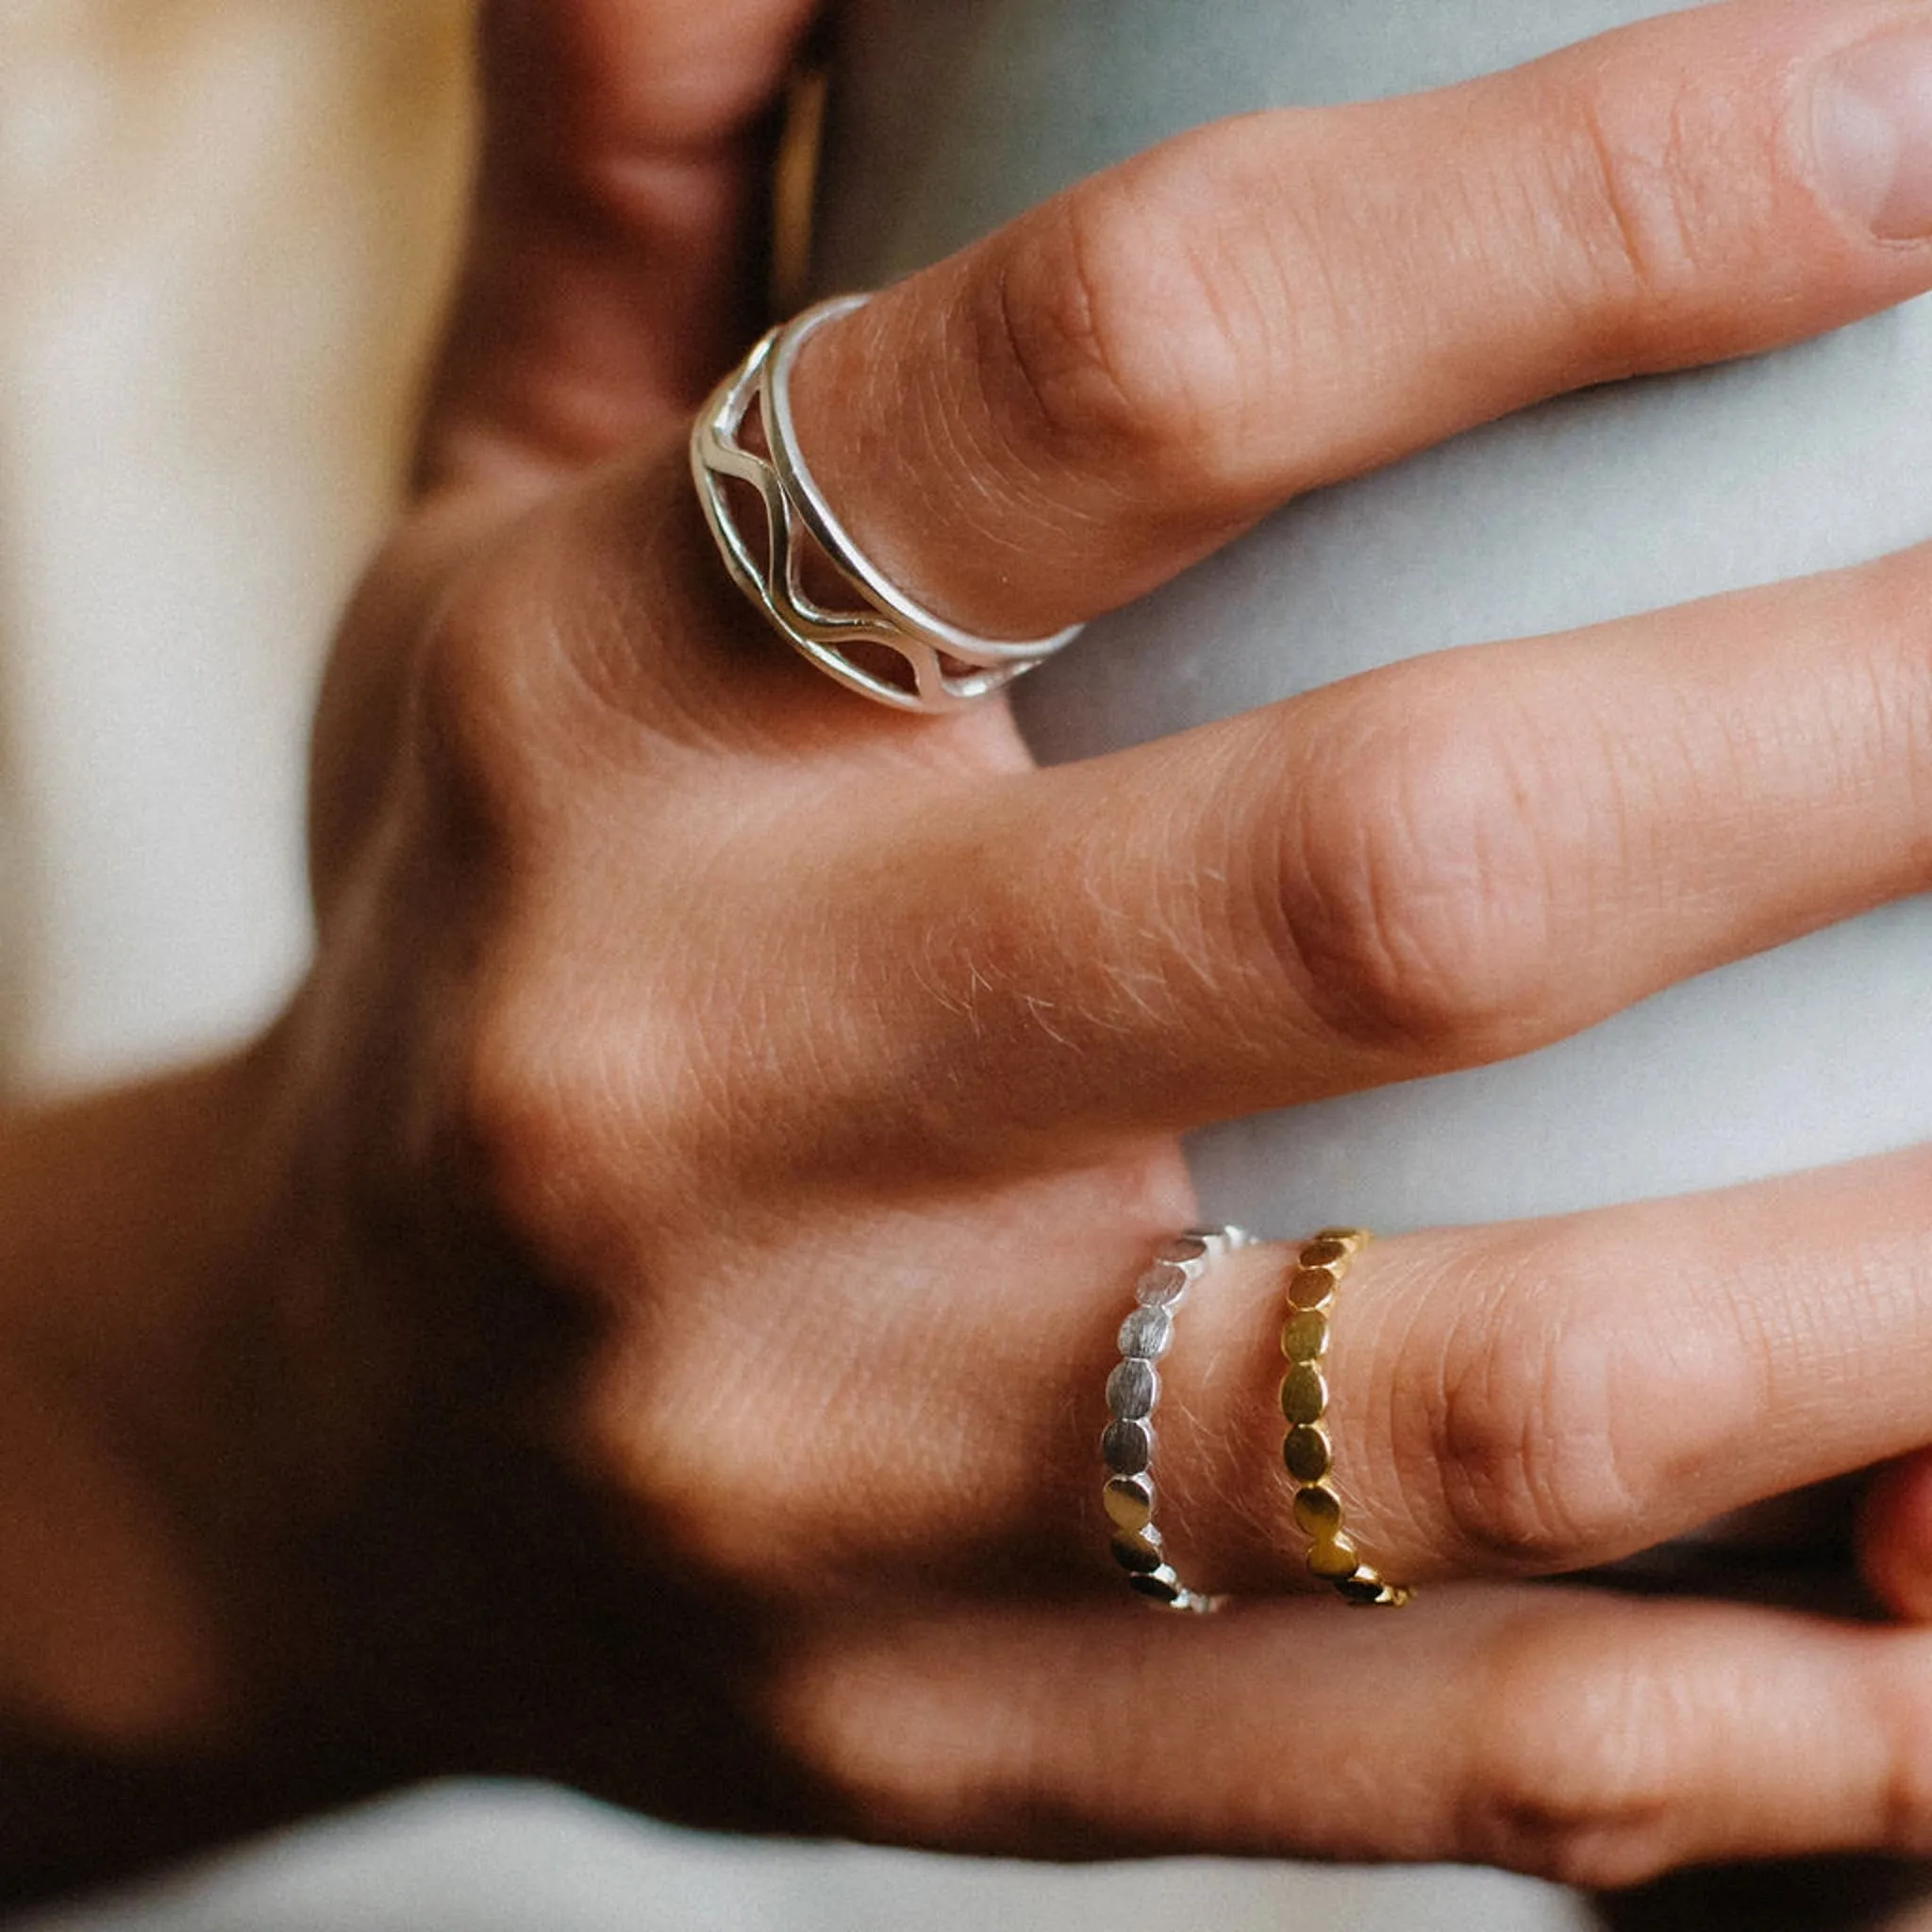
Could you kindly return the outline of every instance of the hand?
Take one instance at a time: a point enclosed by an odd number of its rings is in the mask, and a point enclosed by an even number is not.
[[[725,581],[691,499],[682,444],[696,390],[742,345],[756,130],[805,8],[577,4],[496,10],[494,114],[474,258],[425,434],[419,496],[347,620],[317,730],[315,972],[258,1065],[247,1121],[278,1159],[262,1190],[253,1303],[207,1332],[205,1394],[248,1334],[278,1370],[273,1408],[216,1403],[184,1474],[209,1679],[182,1707],[227,1713],[211,1760],[264,1811],[431,1771],[545,1772],[681,1818],[1060,1856],[1174,1849],[1485,1859],[1607,1884],[1691,1859],[1932,1841],[1931,1637],[1707,1604],[1639,1603],[1510,1580],[1603,1563],[1738,1506],[1932,1441],[1924,1153],[1712,1198],[1387,1241],[1358,1265],[1339,1309],[1331,1410],[1353,1521],[1380,1568],[1437,1587],[1410,1612],[1357,1616],[1303,1596],[1272,1407],[1282,1252],[1251,1251],[1190,1305],[1168,1370],[1158,1479],[1184,1572],[1257,1601],[1206,1623],[1151,1614],[1110,1574],[1096,1503],[1099,1391],[1139,1265],[1192,1210],[1174,1136],[1200,1122],[1524,1052],[1687,974],[1924,886],[1928,555],[1556,639],[1436,656],[1093,764],[1035,773],[1001,709],[920,723],[869,708],[788,656]],[[1569,386],[1768,348],[1932,285],[1932,247],[1874,236],[1883,182],[1836,183],[1817,142],[1820,62],[1912,11],[1748,3],[1670,18],[1448,95],[1209,128],[1086,186],[816,338],[798,372],[803,441],[867,548],[925,600],[994,635],[1041,632],[1159,582],[1287,496]]]

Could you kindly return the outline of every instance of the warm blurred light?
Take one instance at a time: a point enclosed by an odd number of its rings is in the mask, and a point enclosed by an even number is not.
[[[18,1077],[36,1082],[134,1064],[225,1036],[256,1019],[297,968],[307,942],[297,860],[302,737],[316,661],[337,606],[379,523],[400,463],[417,371],[446,275],[466,151],[468,0],[21,0],[0,8],[0,1040]]]

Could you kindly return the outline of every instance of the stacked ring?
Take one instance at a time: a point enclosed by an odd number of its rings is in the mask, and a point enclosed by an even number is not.
[[[1365,1230],[1327,1227],[1301,1246],[1287,1290],[1288,1308],[1281,1333],[1281,1352],[1289,1365],[1280,1384],[1280,1407],[1289,1428],[1283,1446],[1283,1461],[1296,1487],[1292,1507],[1295,1523],[1310,1539],[1307,1568],[1353,1605],[1399,1607],[1412,1600],[1412,1589],[1387,1581],[1363,1559],[1345,1529],[1342,1504],[1331,1481],[1332,1445],[1325,1422],[1328,1390],[1323,1366],[1328,1349],[1333,1298],[1354,1258],[1372,1238]]]
[[[1175,1315],[1190,1289],[1223,1256],[1248,1244],[1250,1238],[1241,1228],[1188,1231],[1162,1248],[1135,1289],[1135,1307],[1120,1328],[1120,1359],[1106,1386],[1109,1420],[1100,1445],[1108,1474],[1103,1490],[1103,1504],[1112,1527],[1110,1549],[1132,1589],[1169,1608],[1203,1614],[1218,1607],[1223,1599],[1187,1588],[1168,1561],[1163,1537],[1155,1524],[1156,1493],[1151,1472],[1155,1443],[1153,1417],[1159,1394],[1158,1363],[1172,1344]]]

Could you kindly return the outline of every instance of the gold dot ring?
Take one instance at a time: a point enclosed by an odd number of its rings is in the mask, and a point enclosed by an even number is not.
[[[1289,1429],[1283,1442],[1283,1461],[1295,1485],[1292,1511],[1296,1524],[1308,1538],[1307,1567],[1352,1606],[1400,1607],[1412,1601],[1411,1588],[1390,1582],[1365,1561],[1346,1529],[1342,1501],[1332,1481],[1333,1446],[1326,1422],[1328,1387],[1324,1366],[1329,1347],[1332,1306],[1341,1282],[1371,1238],[1366,1230],[1336,1227],[1324,1229],[1301,1245],[1287,1288],[1287,1308],[1281,1333],[1281,1352],[1288,1365],[1280,1385],[1280,1407]]]

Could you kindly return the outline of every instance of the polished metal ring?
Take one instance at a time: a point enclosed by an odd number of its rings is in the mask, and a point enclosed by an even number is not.
[[[1071,641],[1081,625],[1028,641],[997,641],[962,630],[927,610],[893,583],[858,548],[820,491],[799,450],[790,400],[790,375],[801,346],[819,326],[857,309],[869,297],[851,294],[820,303],[766,335],[709,398],[694,424],[691,441],[691,468],[701,505],[730,575],[779,633],[810,662],[852,691],[901,710],[928,713],[954,710],[992,694]],[[835,610],[819,602],[805,586],[804,574],[813,547],[852,590],[856,606]],[[726,486],[731,480],[750,487],[764,505],[765,542],[756,547],[741,528]],[[765,452],[747,447],[741,433],[756,408]],[[880,647],[904,664],[904,678],[891,676]]]
[[[1172,1345],[1175,1316],[1189,1291],[1223,1257],[1249,1244],[1252,1238],[1238,1227],[1191,1230],[1166,1244],[1136,1285],[1134,1307],[1119,1331],[1120,1359],[1106,1386],[1109,1420],[1102,1439],[1102,1456],[1108,1472],[1101,1498],[1111,1526],[1110,1550],[1134,1591],[1170,1608],[1201,1614],[1218,1608],[1224,1599],[1187,1588],[1168,1560],[1164,1538],[1155,1523],[1157,1498],[1152,1473],[1155,1447],[1154,1414],[1161,1390],[1158,1365]]]
[[[1327,1424],[1328,1386],[1325,1370],[1334,1301],[1343,1278],[1372,1237],[1365,1229],[1326,1227],[1300,1245],[1287,1286],[1287,1303],[1280,1345],[1286,1367],[1278,1393],[1286,1429],[1282,1458],[1294,1486],[1292,1519],[1308,1539],[1307,1568],[1351,1605],[1399,1607],[1413,1601],[1413,1588],[1389,1580],[1364,1557],[1347,1528],[1342,1500],[1332,1480],[1333,1446]]]

